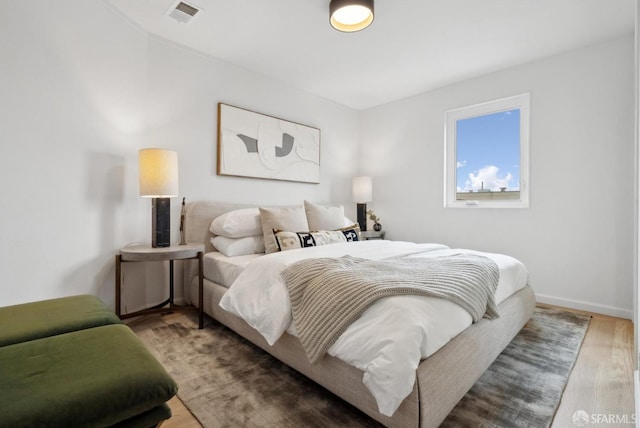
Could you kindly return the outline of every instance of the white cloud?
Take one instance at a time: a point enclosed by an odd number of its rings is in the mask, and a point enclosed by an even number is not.
[[[499,168],[493,165],[490,165],[480,169],[477,174],[471,173],[469,174],[469,178],[465,183],[464,191],[468,191],[472,190],[476,191],[482,188],[494,191],[500,191],[500,187],[505,187],[508,189],[512,189],[511,182],[513,181],[513,177],[511,173],[507,172],[507,174],[503,176],[499,176]]]
[[[461,161],[457,161],[457,168],[460,168],[466,166],[467,161],[465,160]]]

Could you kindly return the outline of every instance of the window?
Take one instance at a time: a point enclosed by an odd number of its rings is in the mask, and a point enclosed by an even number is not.
[[[445,115],[445,207],[523,208],[529,207],[528,181],[529,135],[529,93],[512,97],[448,111]]]

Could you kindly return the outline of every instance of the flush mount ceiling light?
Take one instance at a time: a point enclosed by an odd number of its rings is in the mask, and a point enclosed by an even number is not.
[[[359,31],[369,26],[374,21],[374,0],[331,0],[330,5],[330,23],[334,29],[344,32],[354,32]]]

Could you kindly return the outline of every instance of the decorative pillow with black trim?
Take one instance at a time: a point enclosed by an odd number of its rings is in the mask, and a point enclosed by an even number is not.
[[[326,245],[336,243],[357,241],[361,240],[360,235],[359,224],[355,224],[347,227],[332,231],[295,232],[283,231],[275,229],[273,231],[278,248],[281,251]]]

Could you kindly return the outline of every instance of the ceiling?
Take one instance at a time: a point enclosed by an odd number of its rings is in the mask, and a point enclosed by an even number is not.
[[[375,5],[375,20],[369,28],[357,33],[341,33],[329,27],[329,0],[183,0],[202,9],[188,24],[181,23],[166,14],[177,0],[107,0],[141,27],[150,33],[306,91],[358,110],[364,109],[484,74],[634,32],[635,0],[376,0]]]

